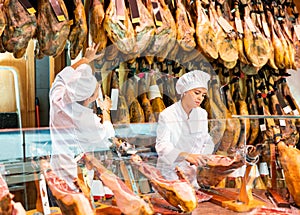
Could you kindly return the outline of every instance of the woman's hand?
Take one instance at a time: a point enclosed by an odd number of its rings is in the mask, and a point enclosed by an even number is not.
[[[100,55],[96,55],[98,49],[100,45],[100,43],[97,44],[97,46],[94,42],[92,45],[87,48],[86,48],[84,56],[85,59],[87,59],[87,63],[89,63],[98,58],[99,56],[100,58]]]
[[[78,61],[72,65],[70,65],[74,68],[72,69],[75,69],[82,64],[88,64],[94,60],[102,56],[100,53],[100,55],[96,55],[98,49],[100,45],[100,43],[96,45],[94,42],[92,45],[87,48],[86,47],[85,53],[83,58],[82,58]]]
[[[199,166],[205,166],[206,164],[210,159],[210,155],[194,154],[183,152],[179,155],[182,157],[188,162],[192,165]]]
[[[112,106],[112,102],[110,98],[106,95],[105,94],[105,98],[104,100],[99,102],[100,109],[103,110],[109,111],[110,110]]]

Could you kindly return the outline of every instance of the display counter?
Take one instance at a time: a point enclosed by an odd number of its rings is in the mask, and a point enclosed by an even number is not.
[[[237,116],[233,115],[233,119],[219,120],[208,120],[208,126],[210,135],[215,144],[214,155],[228,157],[235,153],[241,154],[244,164],[244,169],[238,168],[228,174],[224,171],[218,173],[219,169],[215,167],[216,175],[209,176],[214,165],[205,167],[207,172],[200,177],[217,177],[224,175],[222,179],[212,186],[199,186],[197,195],[198,203],[197,207],[187,214],[197,214],[201,213],[212,214],[248,214],[262,207],[266,210],[272,208],[285,210],[286,214],[299,214],[299,205],[294,201],[295,197],[289,190],[290,184],[300,187],[298,179],[286,175],[287,168],[282,159],[283,155],[278,150],[279,142],[284,142],[287,137],[283,135],[283,126],[271,125],[269,119],[275,120],[295,121],[300,118],[296,116]],[[186,214],[168,203],[157,191],[153,185],[153,181],[130,161],[133,154],[139,155],[145,164],[155,168],[158,156],[155,147],[157,123],[145,123],[143,124],[114,125],[116,137],[120,140],[125,141],[129,146],[121,149],[112,142],[112,146],[107,148],[97,147],[93,154],[94,158],[105,168],[110,171],[126,185],[135,196],[148,196],[151,200],[156,214]],[[11,193],[15,194],[14,201],[21,202],[28,214],[36,212],[39,187],[35,186],[38,178],[42,172],[36,168],[40,158],[51,157],[51,139],[49,127],[40,129],[1,130],[0,134],[1,154],[0,168],[2,176],[5,180]],[[110,188],[100,194],[98,188],[90,187],[95,210],[101,211],[102,207],[114,209],[120,215],[120,209],[116,201],[116,197]],[[228,146],[226,150],[222,142],[224,135],[223,125],[230,122],[239,122],[240,130],[235,129],[244,139],[239,138],[235,145]],[[253,146],[246,144],[251,135],[246,133],[247,124],[256,119],[260,124],[260,131]],[[79,178],[86,180],[87,174],[84,162],[79,162]],[[299,139],[297,130],[289,134],[295,139],[287,141],[291,142]],[[244,198],[248,198],[249,202],[255,202],[251,207],[247,204],[240,202]],[[95,173],[92,178],[95,187],[100,180]],[[293,162],[300,157],[300,153],[298,149],[298,157],[288,154]],[[105,183],[101,182],[101,189],[107,189]],[[293,145],[289,144],[289,148],[296,148],[297,142]],[[272,154],[273,146],[275,147],[275,154]],[[217,162],[216,166],[223,164]],[[95,165],[94,169],[100,168]],[[266,123],[264,128],[262,122]]]

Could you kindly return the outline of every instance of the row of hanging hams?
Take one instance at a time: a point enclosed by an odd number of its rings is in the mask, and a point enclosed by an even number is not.
[[[164,0],[147,2],[137,1],[137,8],[132,9],[131,1],[124,3],[124,0],[110,1],[108,8],[101,6],[102,15],[102,26],[98,25],[99,29],[93,32],[106,32],[107,38],[102,43],[108,45],[112,44],[119,53],[114,52],[114,57],[118,56],[121,61],[126,61],[141,56],[145,56],[149,64],[153,64],[154,56],[159,63],[165,59],[175,60],[183,63],[197,59],[202,54],[211,62],[217,61],[230,69],[236,66],[238,61],[242,70],[247,74],[256,74],[259,69],[266,65],[274,69],[296,69],[299,63],[297,58],[299,38],[298,26],[299,18],[297,9],[292,0],[281,4],[274,1],[271,5],[264,1],[238,0],[230,1],[208,0],[164,2]],[[105,51],[104,47],[100,48],[106,56],[106,60],[111,57]],[[96,34],[92,37],[94,42],[100,42]]]
[[[93,42],[101,44],[98,51],[103,53],[103,61],[110,60],[118,58],[120,62],[145,56],[150,65],[154,62],[154,57],[161,63],[164,59],[177,60],[183,63],[197,59],[202,54],[211,62],[218,61],[228,68],[233,68],[239,60],[242,69],[247,74],[256,73],[263,66],[267,64],[276,69],[294,69],[298,67],[299,37],[299,14],[294,3],[290,0],[283,4],[274,1],[271,5],[264,1],[239,0],[227,1],[215,0],[177,1],[151,0],[144,1],[140,0],[113,0],[109,2],[102,2],[98,0],[91,0],[89,5],[84,6],[80,0],[74,0],[67,4],[62,0],[49,1],[1,0],[0,15],[1,50],[14,53],[15,58],[23,57],[30,39],[37,39],[36,55],[39,59],[46,55],[55,57],[60,55],[68,41],[71,59],[75,59],[83,48],[90,34]]]
[[[70,59],[75,59],[83,48],[85,42],[88,34],[87,22],[84,5],[81,0],[75,0],[71,1],[67,4],[62,0],[51,1],[47,0],[36,1],[14,0],[2,0],[0,3],[0,52],[12,52],[15,58],[19,58],[24,57],[29,41],[33,39],[37,40],[35,49],[36,56],[39,60],[45,56],[51,56],[56,57],[60,55],[66,46],[67,42],[69,42]]]
[[[230,154],[236,148],[244,144],[251,145],[271,141],[278,142],[278,138],[283,138],[287,144],[294,146],[298,144],[299,138],[299,119],[292,119],[288,118],[279,120],[271,118],[263,119],[248,118],[239,120],[231,116],[233,115],[246,116],[252,115],[277,116],[290,116],[299,114],[299,107],[289,88],[286,80],[288,73],[280,73],[268,66],[263,67],[256,75],[245,75],[237,65],[234,69],[229,69],[215,64],[215,73],[213,73],[207,97],[202,106],[207,110],[209,119],[226,119],[223,121],[212,121],[210,124],[210,130],[216,144],[220,144],[218,148],[220,153]]]
[[[105,76],[102,67],[101,74],[101,82],[103,93],[104,94],[111,96],[113,90],[117,90],[117,106],[116,110],[111,111],[111,119],[114,124],[145,123],[152,123],[157,121],[160,113],[168,106],[176,102],[178,96],[175,91],[175,82],[177,79],[173,74],[173,65],[167,65],[167,62],[160,63],[158,64],[154,62],[155,68],[149,68],[149,65],[145,65],[146,58],[140,58],[132,64],[123,61],[115,70],[111,71]],[[159,72],[163,70],[165,72]]]

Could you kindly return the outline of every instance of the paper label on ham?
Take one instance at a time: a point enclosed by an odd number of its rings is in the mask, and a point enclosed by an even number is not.
[[[123,0],[115,0],[116,9],[116,13],[119,20],[125,20],[125,4]]]
[[[251,32],[254,32],[255,34],[256,30],[251,18],[250,17],[246,17],[245,20],[246,23]]]
[[[299,113],[297,109],[293,110],[294,115],[299,115]]]
[[[293,26],[298,40],[300,40],[300,25],[295,25]]]
[[[59,21],[61,22],[66,20],[66,18],[62,10],[62,9],[57,0],[50,0],[51,7],[52,7],[58,20]]]
[[[223,29],[226,33],[230,33],[233,29],[233,28],[228,22],[228,21],[221,16],[220,16],[217,21],[218,23]]]
[[[36,9],[35,11],[34,7],[32,7],[31,3],[27,0],[19,0],[19,1],[28,12],[29,14],[33,14],[36,13]]]
[[[265,124],[261,124],[260,127],[261,132],[262,131],[266,131],[267,129],[266,130],[266,125]]]
[[[157,27],[162,26],[162,19],[160,11],[159,4],[157,2],[153,2],[152,0],[151,4],[152,3],[154,18],[155,18],[155,23]]]
[[[238,32],[242,34],[244,33],[242,25],[242,22],[240,18],[235,17],[235,25]]]
[[[288,113],[292,112],[292,110],[290,106],[289,105],[283,108],[283,109],[286,114],[290,114]]]
[[[117,110],[118,104],[119,90],[117,89],[111,89],[111,97],[112,105],[111,110]]]
[[[279,122],[279,123],[281,127],[285,127],[286,125],[286,123],[284,119],[280,119]]]
[[[136,0],[129,0],[129,4],[131,12],[131,17],[133,25],[135,23],[139,23],[140,21],[140,16],[139,12],[140,14],[139,10]]]
[[[44,214],[51,214],[49,203],[46,184],[45,178],[43,174],[40,174],[39,186],[40,190],[42,204],[43,206],[43,210]]]
[[[266,36],[266,37],[270,38],[271,36],[270,37],[270,32],[267,22],[263,21],[262,24],[263,30]]]

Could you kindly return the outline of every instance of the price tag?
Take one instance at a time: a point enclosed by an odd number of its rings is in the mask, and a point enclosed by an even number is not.
[[[36,11],[34,8],[35,7],[32,7],[31,3],[27,0],[19,0],[19,1],[23,6],[24,7],[26,8],[27,12],[31,15],[32,15],[37,12]]]
[[[233,29],[233,28],[226,19],[221,16],[217,19],[217,21],[219,24],[223,29],[226,33],[230,33]]]
[[[250,17],[246,17],[245,20],[246,23],[251,32],[256,32],[256,29],[253,23],[251,18]]]
[[[116,8],[116,13],[119,20],[125,20],[125,4],[123,0],[115,0]]]
[[[295,25],[293,26],[298,40],[300,40],[300,25]]]
[[[271,37],[270,32],[270,30],[268,26],[267,22],[263,21],[262,24],[263,29],[264,33],[266,36],[266,37],[270,38]]]
[[[260,162],[259,165],[259,171],[261,175],[269,175],[269,171],[268,166],[266,162]]]
[[[50,0],[50,5],[51,3],[52,8],[54,11],[58,20],[59,21],[61,22],[66,20],[66,18],[62,9],[57,0]]]
[[[235,18],[235,25],[238,32],[242,34],[244,33],[241,19],[239,18]]]
[[[294,116],[295,115],[299,115],[299,113],[297,109],[296,109],[294,110],[293,111]]]
[[[279,122],[280,126],[285,127],[286,125],[286,123],[284,119],[280,119]]]
[[[118,102],[119,90],[117,89],[112,89],[111,92],[111,97],[112,105],[111,110],[117,110]]]
[[[49,203],[48,197],[46,184],[45,179],[43,174],[40,174],[40,176],[39,185],[41,198],[43,209],[44,214],[47,215],[51,214]]]
[[[266,130],[266,125],[265,124],[261,124],[260,127],[261,132],[262,131],[266,131],[267,129]]]
[[[154,17],[155,19],[155,23],[157,27],[162,26],[162,18],[161,16],[159,4],[156,2],[152,1],[151,3],[152,3]]]
[[[140,21],[140,14],[137,2],[136,0],[129,0],[129,5],[131,12],[131,16],[132,22],[133,24],[141,22]]]
[[[292,110],[290,106],[289,105],[283,108],[283,109],[286,114],[290,114],[288,113],[292,112]]]

